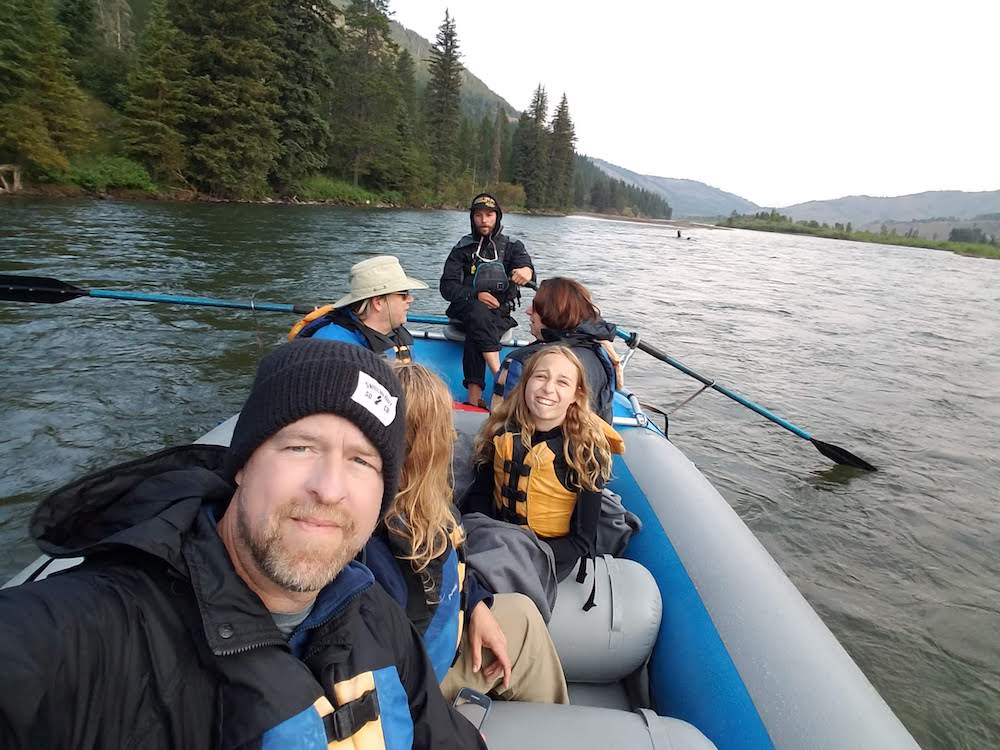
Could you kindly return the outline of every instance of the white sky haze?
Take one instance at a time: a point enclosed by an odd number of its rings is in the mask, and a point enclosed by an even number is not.
[[[525,109],[538,82],[544,84],[553,108],[565,91],[577,134],[577,150],[644,174],[700,180],[766,207],[854,194],[897,195],[933,190],[1000,190],[1000,0],[952,0],[945,2],[882,0],[792,0],[660,2],[641,0],[597,3],[538,0],[477,1],[392,0],[393,19],[433,41],[447,7],[456,20],[463,65],[519,110]]]

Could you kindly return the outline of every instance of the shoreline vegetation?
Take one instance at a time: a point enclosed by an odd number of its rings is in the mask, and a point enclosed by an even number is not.
[[[879,232],[862,231],[854,230],[851,223],[830,225],[813,221],[796,221],[775,211],[743,215],[734,213],[717,225],[721,227],[790,234],[801,234],[829,239],[923,248],[947,251],[966,256],[1000,259],[1000,238],[962,230],[953,230],[948,241],[934,240],[920,237],[915,230],[902,235],[884,225]],[[976,241],[959,241],[968,238]]]
[[[318,206],[358,208],[414,210],[469,210],[465,202],[450,204],[438,203],[421,205],[397,201],[398,196],[380,194],[356,188],[348,183],[337,183],[332,191],[318,195],[311,193],[281,197],[243,198],[222,198],[183,189],[147,189],[112,187],[91,190],[72,183],[44,183],[24,185],[16,192],[0,192],[0,202],[30,199],[53,200],[77,199],[146,202],[205,203],[238,203],[259,205]],[[678,220],[656,219],[635,215],[613,213],[613,208],[603,212],[586,212],[574,210],[530,209],[517,205],[504,209],[504,213],[560,217],[582,217],[614,221],[622,221],[685,228],[724,229],[711,224],[700,224],[682,219]]]
[[[579,210],[669,219],[673,210],[662,196],[610,177],[575,149],[575,127],[566,95],[552,101],[540,82],[522,114],[494,96],[464,85],[456,21],[446,12],[431,47],[418,58],[391,38],[388,0],[248,0],[235,4],[220,0],[74,0],[9,0],[0,14],[0,49],[10,52],[0,70],[0,194],[91,195],[137,199],[325,203],[341,205],[412,207],[466,207],[477,192],[491,191],[506,210],[563,214]]]

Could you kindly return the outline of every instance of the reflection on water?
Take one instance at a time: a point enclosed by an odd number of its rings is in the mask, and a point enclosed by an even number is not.
[[[875,475],[831,465],[808,444],[716,393],[704,393],[671,418],[671,437],[715,483],[820,613],[917,738],[927,748],[1000,747],[1000,510],[998,506],[1000,409],[1000,263],[941,252],[732,231],[691,230],[698,242],[670,242],[670,228],[639,224],[507,215],[510,233],[526,242],[541,276],[574,275],[590,287],[606,316],[819,437],[856,453],[881,468]],[[25,533],[31,507],[38,497],[84,472],[196,437],[239,408],[260,353],[280,341],[294,318],[279,314],[81,299],[58,305],[0,305],[0,395],[5,428],[0,434],[0,577],[8,578],[36,554]],[[84,286],[239,299],[307,303],[329,301],[344,291],[347,268],[363,257],[387,252],[400,256],[407,271],[432,285],[417,295],[414,312],[439,313],[445,308],[435,288],[447,250],[469,226],[464,212],[350,210],[321,207],[0,201],[0,271],[55,277]],[[629,384],[644,401],[667,406],[680,402],[700,386],[640,352],[629,367]]]

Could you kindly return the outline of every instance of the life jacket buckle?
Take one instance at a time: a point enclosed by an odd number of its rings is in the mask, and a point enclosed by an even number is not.
[[[380,714],[377,696],[374,690],[368,690],[361,696],[338,707],[331,713],[323,717],[323,722],[328,740],[344,741],[355,734],[366,724],[379,718]]]

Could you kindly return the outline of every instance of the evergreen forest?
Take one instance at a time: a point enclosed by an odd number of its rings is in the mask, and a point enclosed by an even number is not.
[[[514,120],[502,105],[476,119],[463,106],[461,47],[456,22],[447,12],[427,55],[428,79],[418,84],[415,58],[392,40],[388,0],[5,0],[0,5],[0,192],[14,192],[22,187],[106,191],[166,197],[235,200],[317,200],[337,203],[461,207],[479,190],[493,191],[506,208],[545,212],[589,211],[670,219],[671,208],[662,197],[609,177],[576,151],[575,127],[566,95],[554,99],[539,83],[522,114]]]

